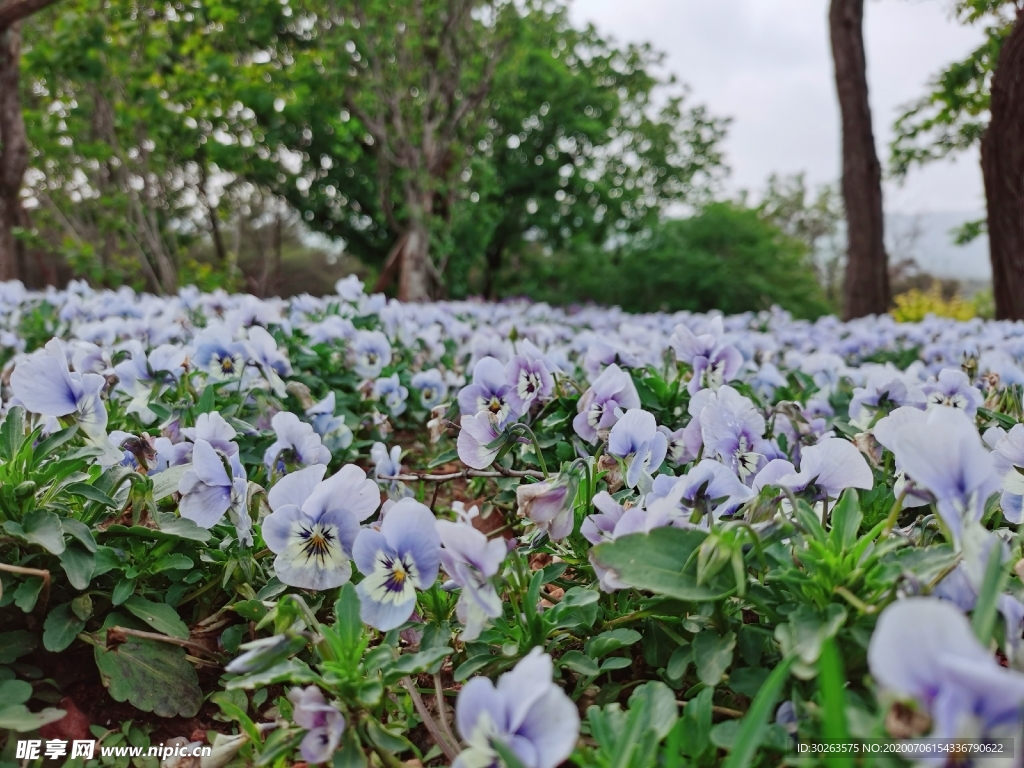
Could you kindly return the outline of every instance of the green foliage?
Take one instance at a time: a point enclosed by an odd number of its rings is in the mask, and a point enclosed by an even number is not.
[[[503,280],[506,295],[526,295],[555,304],[586,302],[617,305],[629,311],[678,310],[704,311],[715,308],[730,313],[767,309],[776,304],[801,317],[817,317],[830,311],[810,261],[807,246],[758,216],[758,212],[730,203],[714,203],[689,219],[664,221],[654,225],[646,236],[614,250],[593,247],[568,253],[533,253]]]

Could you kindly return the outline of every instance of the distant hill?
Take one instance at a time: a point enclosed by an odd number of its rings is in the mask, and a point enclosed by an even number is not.
[[[886,233],[887,247],[892,259],[914,258],[922,271],[944,278],[952,278],[965,281],[991,281],[987,236],[982,236],[967,245],[959,246],[954,243],[951,231],[967,222],[983,218],[984,212],[960,212],[936,212],[916,214],[891,213],[886,215]]]

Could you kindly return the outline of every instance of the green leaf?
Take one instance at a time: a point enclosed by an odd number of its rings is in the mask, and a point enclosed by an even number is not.
[[[824,641],[834,636],[845,622],[847,614],[844,608],[834,602],[825,609],[824,616],[809,605],[802,605],[789,615],[789,622],[776,626],[775,635],[784,654],[795,656],[797,661],[809,667],[817,662]],[[809,674],[801,674],[799,669],[796,673],[802,677],[809,677],[814,675],[813,668]]]
[[[185,471],[191,468],[191,463],[166,468],[152,477],[153,485],[152,490],[152,494],[154,501],[158,501],[169,496],[178,490],[179,482]]]
[[[64,532],[78,540],[89,552],[95,553],[97,550],[97,544],[89,527],[77,519],[65,517],[61,521],[61,525]]]
[[[850,738],[846,720],[845,671],[835,642],[831,638],[823,642],[818,665],[819,669],[818,682],[822,697],[823,727],[824,739],[832,741],[847,742]],[[852,768],[854,762],[849,754],[838,753],[831,756],[838,768]]]
[[[111,601],[113,605],[117,606],[122,604],[134,593],[135,583],[135,579],[122,578],[115,586],[112,594]]]
[[[999,595],[1002,593],[1009,575],[1006,565],[1003,561],[1002,556],[1003,552],[999,541],[997,541],[988,558],[980,591],[972,615],[972,628],[983,645],[987,646],[991,638],[996,622]]]
[[[63,718],[66,714],[65,710],[53,708],[47,708],[37,713],[31,713],[22,703],[8,706],[0,706],[0,730],[7,730],[21,733],[35,731],[43,726],[57,721]]]
[[[12,461],[17,455],[26,438],[25,431],[26,426],[25,409],[21,406],[13,406],[8,412],[3,422],[0,426],[0,456],[7,461]]]
[[[96,556],[76,541],[71,543],[59,556],[60,561],[69,581],[74,588],[81,591],[87,589],[92,577]]]
[[[117,506],[116,501],[100,490],[89,484],[81,482],[68,484],[64,489],[66,493],[74,496],[78,496],[97,503],[107,507],[113,507]]]
[[[0,633],[0,664],[10,664],[20,657],[29,653],[38,646],[38,639],[35,635],[25,630],[16,630]]]
[[[403,654],[396,659],[382,667],[384,683],[388,685],[396,682],[403,677],[428,672],[433,673],[438,671],[432,667],[439,666],[442,661],[453,653],[453,649],[447,646],[441,646],[428,649],[418,653],[409,653]]]
[[[292,658],[277,664],[267,669],[230,680],[224,687],[228,690],[240,689],[249,690],[279,683],[287,682],[298,684],[315,682],[319,676],[306,664],[297,659]]]
[[[64,603],[51,610],[44,623],[43,644],[44,648],[51,652],[61,652],[70,646],[78,634],[84,629],[86,622],[78,618],[75,614],[70,603]]]
[[[70,427],[52,434],[37,444],[34,450],[34,455],[38,460],[49,456],[58,448],[74,438],[78,431],[78,425],[76,424]]]
[[[687,702],[682,715],[683,724],[681,734],[680,745],[683,752],[692,758],[698,758],[710,745],[710,734],[712,722],[714,687],[705,687],[693,698]]]
[[[569,650],[559,660],[559,664],[572,670],[586,677],[592,677],[596,676],[601,672],[598,663],[592,658],[577,650]]]
[[[6,704],[12,705],[23,704],[31,698],[33,690],[31,683],[21,680],[5,680],[0,683],[0,700]]]
[[[379,748],[391,754],[396,755],[412,749],[412,744],[405,738],[399,734],[384,727],[377,719],[370,717],[365,720],[367,736],[371,742]]]
[[[701,585],[696,582],[696,557],[690,557],[700,546],[707,536],[706,532],[673,528],[659,528],[647,534],[631,534],[593,548],[590,553],[600,565],[612,571],[625,583],[636,588],[648,590],[656,594],[693,602],[718,600],[731,594],[736,588],[735,582],[723,571]]]
[[[104,646],[105,638],[101,633],[94,636],[94,654],[103,684],[115,701],[128,702],[143,712],[152,712],[162,717],[192,717],[198,714],[203,698],[195,669],[186,659],[185,651],[179,647],[161,642],[129,636],[126,641],[108,649]]]
[[[643,636],[635,630],[626,628],[619,628],[601,633],[587,641],[585,648],[588,655],[594,658],[598,659],[607,654],[629,646],[641,640]]]
[[[219,691],[210,696],[210,700],[220,708],[222,713],[228,718],[236,722],[255,744],[263,743],[259,732],[254,723],[248,716],[246,712],[247,700],[244,692],[236,691],[241,697],[241,705],[236,701],[230,692],[224,691]]]
[[[190,635],[188,626],[183,622],[174,608],[164,603],[157,603],[146,599],[138,595],[132,595],[123,602],[123,606],[134,615],[143,621],[149,629],[182,639],[188,639]]]
[[[169,570],[186,570],[194,568],[194,561],[187,556],[181,553],[171,553],[160,558],[149,567],[150,572],[154,574]]]
[[[349,651],[358,646],[363,634],[363,625],[360,615],[360,601],[355,586],[348,582],[341,589],[334,607],[336,620],[335,629],[343,647]]]
[[[631,711],[637,708],[641,709],[646,727],[654,731],[658,741],[666,737],[676,723],[678,716],[678,709],[673,691],[666,684],[656,681],[651,681],[638,686],[631,695],[629,699],[629,706]]]
[[[358,731],[354,728],[347,728],[343,737],[340,749],[333,754],[333,768],[366,768],[368,764],[365,753],[360,745]]]
[[[859,498],[855,489],[851,488],[846,490],[831,512],[831,529],[829,533],[829,538],[833,545],[835,551],[840,552],[849,548],[856,540],[863,517],[860,507]]]
[[[771,716],[789,675],[789,670],[794,661],[794,656],[786,656],[774,669],[752,702],[750,707],[740,723],[732,749],[724,763],[722,768],[745,768],[753,764],[756,751],[763,739]]]
[[[730,671],[728,685],[730,689],[745,696],[753,698],[764,683],[769,674],[769,670],[759,667],[740,667]]]
[[[29,613],[34,609],[41,591],[44,581],[41,577],[32,576],[27,578],[19,584],[14,593],[14,604],[24,612]]]
[[[500,658],[489,653],[484,653],[471,656],[454,671],[453,675],[454,681],[461,682],[466,680],[473,675]]]
[[[20,524],[11,520],[4,522],[4,528],[14,536],[25,541],[42,547],[53,554],[59,555],[65,550],[64,536],[59,517],[52,511],[40,509],[36,509],[25,515]]]
[[[215,403],[216,391],[214,385],[208,384],[205,388],[195,408],[195,413],[198,415],[212,412],[215,408]]]
[[[736,644],[736,637],[734,633],[728,631],[723,637],[711,630],[703,630],[694,637],[693,644],[693,655],[698,677],[706,686],[716,686],[732,662],[734,649]]]

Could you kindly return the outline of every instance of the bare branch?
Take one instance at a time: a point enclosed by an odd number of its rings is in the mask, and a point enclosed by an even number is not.
[[[6,0],[6,2],[0,2],[0,31],[6,30],[10,26],[47,7],[53,4],[58,0]]]

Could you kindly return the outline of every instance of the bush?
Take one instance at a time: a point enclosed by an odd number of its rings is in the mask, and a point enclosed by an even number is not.
[[[799,317],[816,317],[831,311],[816,277],[806,246],[759,217],[758,212],[730,203],[714,203],[692,218],[666,220],[647,235],[614,251],[592,247],[579,249],[570,254],[530,255],[512,270],[505,282],[505,295],[523,294],[554,304],[589,302],[618,305],[629,311],[707,311],[715,308],[728,313],[765,309],[776,303]]]
[[[943,296],[939,285],[935,283],[926,291],[915,287],[894,297],[895,306],[890,313],[899,322],[919,322],[929,315],[951,318],[958,320],[967,320],[977,316],[984,316],[983,306],[984,298],[979,296],[980,301],[973,299],[965,299],[958,295],[947,298]]]

